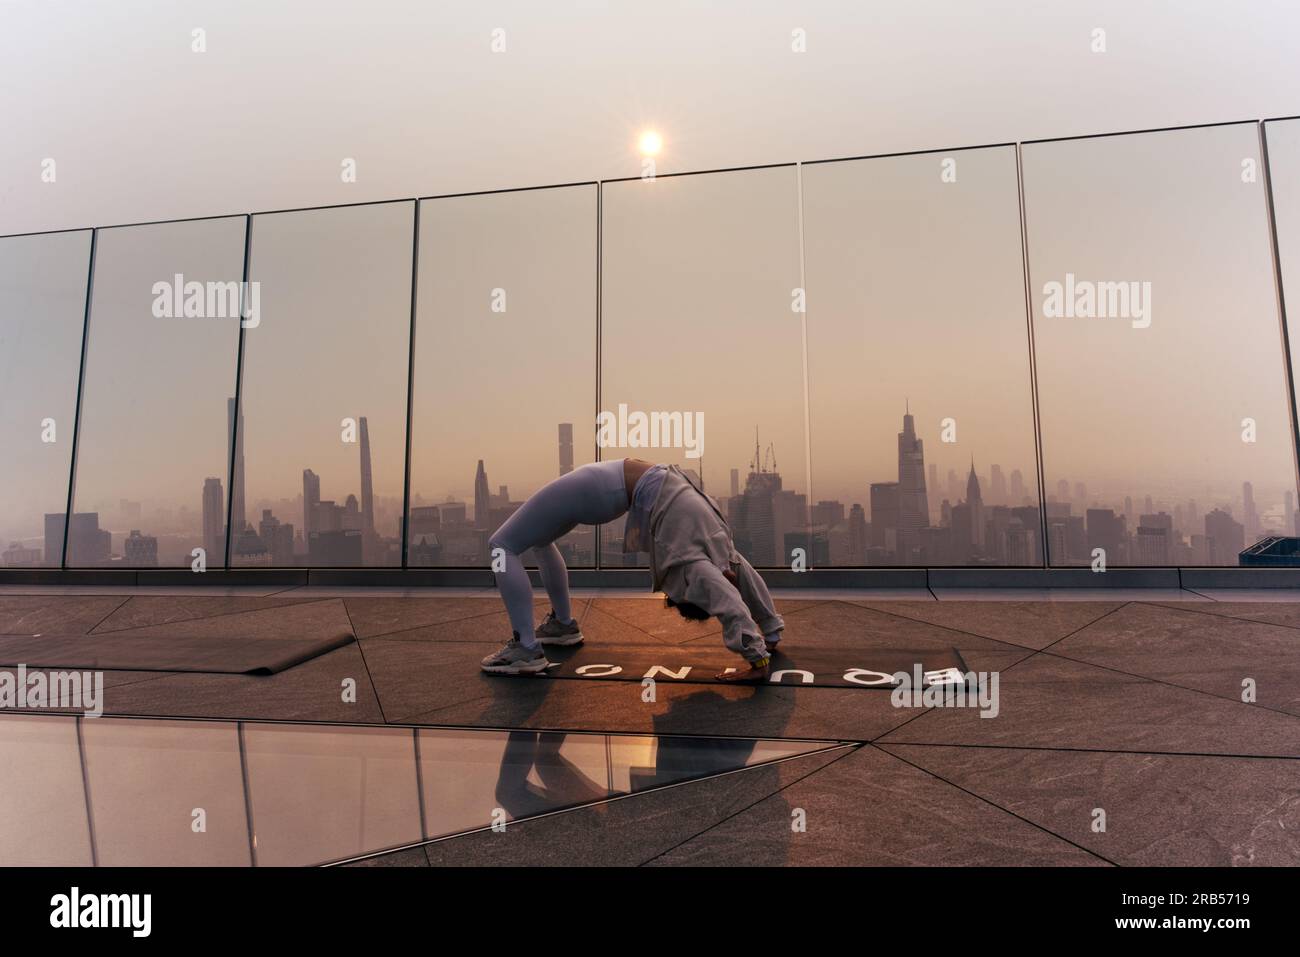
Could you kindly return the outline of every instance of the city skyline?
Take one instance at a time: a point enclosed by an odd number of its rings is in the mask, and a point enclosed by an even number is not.
[[[792,547],[803,547],[810,565],[1038,564],[1044,521],[1053,564],[1088,564],[1094,547],[1106,547],[1110,564],[1227,564],[1244,546],[1269,533],[1295,533],[1295,497],[1287,493],[1282,502],[1259,503],[1252,482],[1242,483],[1240,502],[1159,501],[1149,494],[1106,505],[1082,483],[1061,479],[1048,495],[1044,519],[1021,470],[992,463],[980,474],[972,456],[963,489],[956,470],[948,468],[941,484],[939,464],[926,462],[924,440],[918,437],[908,401],[897,437],[896,477],[868,483],[859,501],[819,498],[813,503],[795,487],[785,488],[771,442],[765,448],[757,428],[742,493],[739,466],[728,469],[728,495],[710,489],[726,508],[739,547],[756,565],[783,565]],[[236,526],[231,541],[232,567],[251,565],[400,565],[400,502],[381,501],[378,511],[389,533],[377,527],[367,417],[359,422],[357,493],[347,493],[343,503],[321,498],[319,474],[303,469],[303,490],[296,500],[259,500],[254,507],[259,521]],[[485,459],[477,459],[470,500],[449,493],[435,501],[413,491],[407,561],[413,565],[486,565],[488,536],[522,501],[511,496],[508,482],[491,489]],[[110,531],[99,527],[96,513],[79,512],[69,535],[70,563],[103,564],[115,555]],[[200,508],[201,540],[214,567],[222,565],[225,499],[220,478],[204,478]],[[157,537],[134,528],[125,536],[117,529],[124,564],[147,568],[160,564]],[[592,532],[578,529],[563,542],[568,559],[580,565],[594,561]],[[572,468],[572,422],[556,426],[556,474]],[[137,525],[146,526],[142,504],[122,501],[118,510]],[[605,556],[606,565],[627,565],[634,560],[617,550]],[[620,546],[617,523],[607,527],[604,542]],[[62,515],[46,515],[46,525],[62,534]],[[242,458],[235,452],[236,487],[242,486]],[[228,422],[234,427],[234,399],[230,399]],[[299,521],[287,521],[286,505]]]
[[[118,555],[131,529],[166,538],[158,548],[173,555],[185,536],[212,541],[211,501],[228,496],[234,525],[260,526],[262,510],[303,532],[302,469],[321,478],[321,499],[360,517],[343,519],[390,540],[401,526],[406,472],[414,505],[471,499],[476,461],[483,458],[492,495],[518,501],[555,475],[562,459],[553,425],[569,422],[573,465],[595,456],[593,408],[686,409],[703,416],[709,436],[700,461],[663,449],[656,456],[699,470],[711,489],[728,487],[730,470],[745,467],[755,421],[778,456],[783,490],[870,511],[870,489],[895,469],[901,404],[927,484],[924,505],[914,467],[904,469],[903,548],[964,499],[972,451],[983,504],[1022,507],[1068,482],[1075,519],[1091,508],[1125,515],[1126,535],[1163,510],[1188,550],[1217,506],[1255,530],[1291,527],[1297,464],[1260,183],[1240,177],[1241,160],[1259,162],[1257,130],[1240,125],[1024,146],[1026,235],[1021,236],[1014,147],[962,150],[955,181],[943,180],[938,155],[914,155],[603,184],[592,185],[424,201],[416,237],[413,201],[101,230],[86,307],[87,232],[3,239],[0,315],[25,359],[6,364],[6,440],[16,462],[0,511],[0,547],[41,539],[44,516],[65,508],[75,438],[72,516],[98,513]],[[147,292],[159,276],[239,276],[250,224],[249,277],[263,284],[261,324],[151,317]],[[1045,317],[1037,289],[1046,278],[1072,274],[1152,278],[1157,314],[1148,329],[1106,319]],[[364,414],[369,478],[361,481],[356,451],[339,437]],[[241,416],[232,495],[230,395],[238,373]],[[1081,208],[1091,212],[1078,229],[1050,228]],[[42,443],[37,424],[56,419],[60,440]],[[1128,202],[1117,181],[1139,183],[1145,203]]]

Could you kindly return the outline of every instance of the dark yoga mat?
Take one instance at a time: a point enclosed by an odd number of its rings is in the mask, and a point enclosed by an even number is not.
[[[292,638],[163,636],[135,637],[120,633],[67,636],[55,635],[0,637],[0,666],[24,665],[31,668],[219,673],[268,675],[279,672],[355,641],[352,633],[340,631],[318,637]]]
[[[541,675],[560,679],[640,682],[651,673],[657,682],[702,684],[716,684],[716,674],[728,667],[744,668],[742,659],[718,647],[623,645],[588,643],[577,649],[547,648],[552,667]],[[969,668],[955,648],[791,648],[789,652],[776,653],[771,661],[774,680],[767,683],[791,686],[849,688],[892,691],[894,685],[866,672],[892,675],[901,670],[911,675],[918,663],[923,674],[952,668],[965,675]],[[541,677],[534,674],[517,677]]]

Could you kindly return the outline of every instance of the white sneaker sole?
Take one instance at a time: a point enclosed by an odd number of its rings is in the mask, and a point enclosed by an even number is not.
[[[562,647],[579,645],[583,643],[585,639],[581,632],[570,635],[547,637],[540,637],[536,640],[543,646],[557,646]]]
[[[487,673],[498,674],[535,674],[546,670],[551,664],[544,657],[532,662],[519,662],[502,665],[481,665],[481,670]]]

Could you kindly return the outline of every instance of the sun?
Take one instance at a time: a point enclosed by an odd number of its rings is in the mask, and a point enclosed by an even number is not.
[[[638,147],[641,154],[645,156],[653,156],[658,154],[662,148],[663,142],[660,134],[652,130],[647,130],[642,133],[639,139]]]

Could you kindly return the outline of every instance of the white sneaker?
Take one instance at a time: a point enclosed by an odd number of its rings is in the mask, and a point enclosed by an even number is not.
[[[482,659],[481,667],[484,672],[499,674],[534,674],[545,670],[551,665],[540,645],[530,648],[523,645],[516,636],[506,643],[501,650]]]

